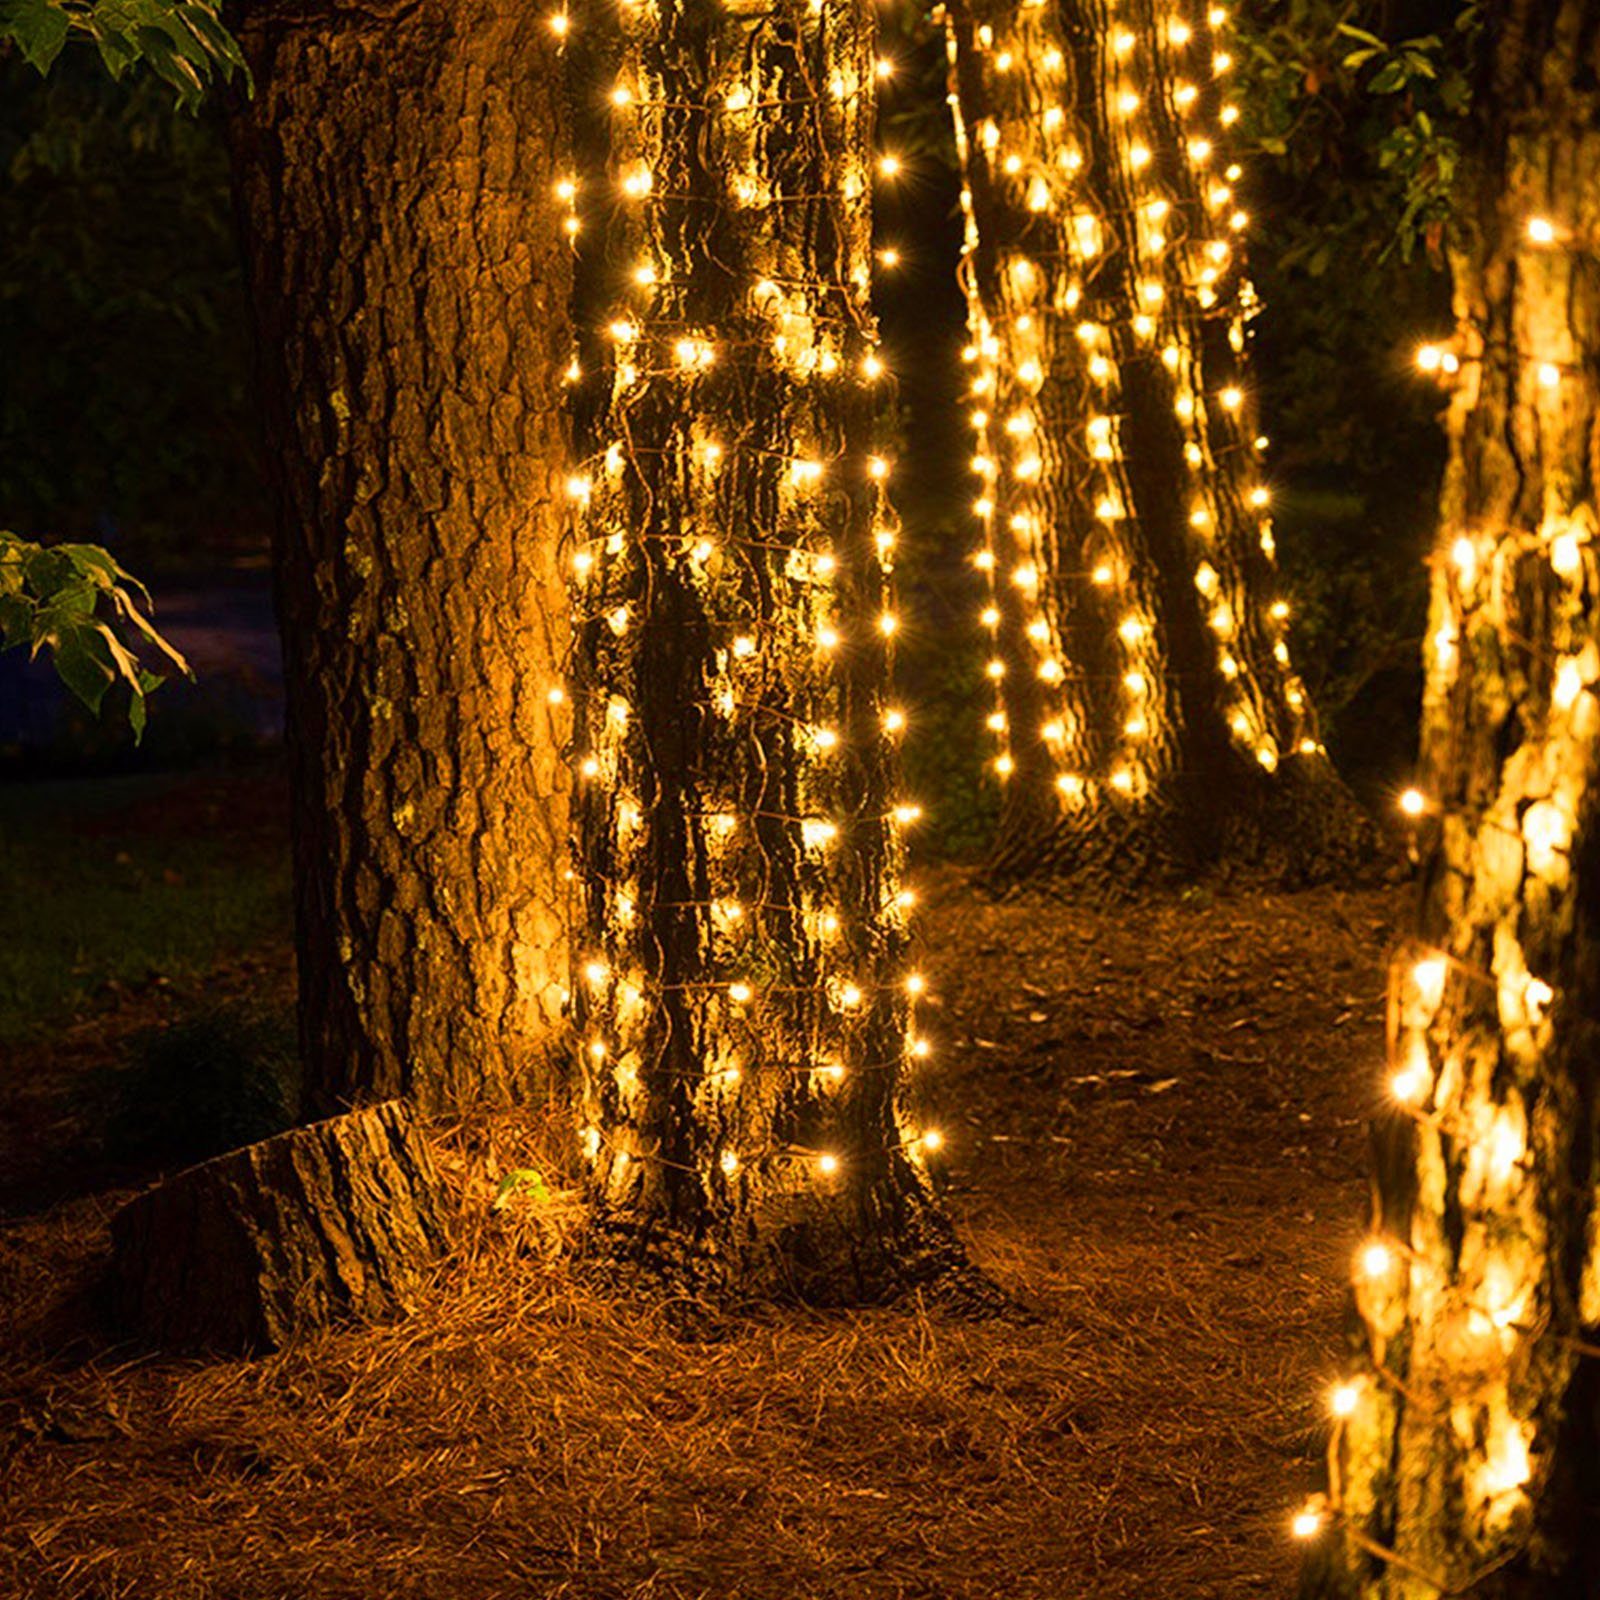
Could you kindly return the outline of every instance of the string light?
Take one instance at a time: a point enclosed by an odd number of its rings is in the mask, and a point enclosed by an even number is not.
[[[1587,383],[1587,354],[1565,348],[1571,329],[1548,311],[1568,305],[1589,258],[1564,225],[1540,213],[1521,224],[1525,243],[1553,257],[1497,286],[1468,276],[1457,337],[1418,348],[1418,370],[1448,380],[1472,363],[1472,384],[1455,389],[1458,406],[1486,405],[1495,427],[1515,430],[1530,467],[1527,523],[1501,507],[1494,487],[1475,482],[1475,419],[1453,423],[1452,468],[1467,492],[1449,498],[1432,573],[1422,754],[1431,782],[1397,797],[1406,817],[1432,817],[1416,932],[1390,963],[1388,1085],[1393,1115],[1410,1119],[1411,1135],[1379,1173],[1384,1213],[1407,1217],[1405,1236],[1372,1237],[1357,1251],[1353,1269],[1372,1373],[1331,1391],[1330,1491],[1296,1516],[1293,1531],[1309,1538],[1336,1517],[1355,1560],[1396,1568],[1398,1586],[1465,1595],[1523,1550],[1567,1445],[1560,1428],[1577,1362],[1593,1358],[1577,1276],[1551,1228],[1582,1160],[1571,1120],[1553,1111],[1571,1094],[1572,1036],[1564,1034],[1563,987],[1578,956],[1568,934],[1582,894],[1573,861],[1578,822],[1594,777],[1593,729],[1581,700],[1596,676],[1593,570],[1586,555],[1596,529],[1586,445],[1565,414],[1567,375]],[[1495,325],[1537,331],[1560,346],[1485,354]],[[1427,1492],[1417,1501],[1404,1463],[1426,1451]],[[1456,1570],[1428,1571],[1417,1551],[1445,1552]],[[1485,758],[1463,745],[1466,728]]]
[[[1104,38],[1097,80],[1077,85],[1112,115],[1105,127],[1057,102],[1065,53],[1056,12],[1026,4],[981,25],[947,12],[966,236],[962,272],[968,300],[968,391],[975,397],[977,566],[991,584],[980,622],[994,644],[985,671],[995,690],[993,775],[1052,785],[1064,823],[1105,793],[1159,804],[1184,748],[1170,736],[1166,695],[1133,709],[1118,705],[1061,648],[1099,617],[1121,644],[1126,666],[1159,683],[1169,671],[1168,615],[1157,606],[1139,500],[1142,477],[1175,473],[1192,488],[1193,560],[1212,574],[1207,610],[1224,690],[1223,720],[1243,757],[1267,774],[1279,770],[1281,754],[1320,757],[1307,697],[1291,665],[1285,604],[1258,600],[1260,556],[1273,557],[1269,490],[1247,467],[1257,436],[1240,367],[1214,357],[1193,332],[1205,320],[1223,320],[1236,355],[1254,299],[1232,239],[1250,220],[1235,198],[1242,170],[1217,156],[1237,110],[1202,97],[1178,59],[1196,35],[1188,19],[1168,14],[1153,27],[1119,19]],[[1125,463],[1122,371],[1154,346],[1169,380],[1168,401],[1180,423],[1181,459]],[[1037,444],[1036,397],[1048,389],[1051,415],[1081,415],[1084,439]],[[1053,528],[1061,508],[1083,503],[1077,458],[1086,449],[1097,528]],[[1211,74],[1230,72],[1234,53],[1208,20]],[[1089,550],[1082,571],[1056,571],[1062,544]],[[1111,249],[1126,266],[1131,296],[1102,264]],[[1044,72],[1019,77],[1010,62],[1039,61]],[[996,580],[1009,571],[1015,600],[1004,602]],[[1178,106],[1177,129],[1154,107]],[[1041,727],[1040,747],[1024,761],[1024,750]],[[1126,191],[1102,174],[1126,171]],[[1013,534],[1020,561],[1001,553]]]
[[[636,1199],[640,1168],[657,1164],[668,1183],[800,1185],[844,1175],[870,1186],[886,1168],[860,1142],[894,1113],[894,1073],[932,1053],[915,1020],[926,981],[904,965],[905,925],[917,897],[899,883],[903,831],[922,816],[916,801],[899,796],[891,750],[910,718],[886,697],[890,649],[904,627],[889,584],[898,523],[883,491],[893,463],[870,446],[887,369],[871,322],[869,178],[901,175],[902,158],[883,151],[869,167],[873,88],[894,66],[872,51],[871,27],[803,0],[778,0],[785,22],[719,12],[729,50],[705,54],[705,82],[665,81],[656,35],[679,24],[658,13],[598,14],[612,138],[583,150],[591,167],[557,187],[576,234],[579,193],[620,196],[598,243],[577,257],[593,301],[606,307],[571,381],[598,367],[600,403],[582,409],[586,456],[569,476],[574,632],[571,691],[581,884],[591,945],[572,998],[581,1042],[586,1151],[598,1200],[625,1209]],[[685,102],[740,132],[717,158],[724,226],[744,239],[748,258],[801,264],[825,237],[841,259],[817,258],[814,276],[736,278],[694,270],[706,234],[687,239],[670,219],[684,197],[670,192],[695,121],[660,117],[658,107]],[[768,1125],[777,1073],[832,1148],[805,1151],[775,1142]],[[701,688],[677,710],[681,768],[664,787],[655,768],[665,689],[688,669]],[[695,901],[663,892],[658,843],[665,829],[693,856],[711,891]],[[804,805],[784,817],[747,799],[777,759],[791,764]],[[718,1098],[714,1124],[658,1085],[683,1080]],[[901,1165],[941,1146],[927,1129],[880,1147]],[[786,129],[784,148],[751,160],[748,141],[769,121]],[[662,625],[676,603],[705,620],[702,630]],[[883,248],[877,266],[894,268],[899,252]]]

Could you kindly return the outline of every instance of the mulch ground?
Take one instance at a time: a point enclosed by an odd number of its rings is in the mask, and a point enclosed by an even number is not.
[[[198,1363],[134,1358],[94,1342],[80,1308],[117,1194],[84,1195],[0,1226],[0,1595],[278,1600],[294,1597],[576,1597],[580,1600],[1131,1599],[1226,1600],[1288,1593],[1297,1559],[1286,1516],[1319,1477],[1326,1386],[1338,1370],[1343,1269],[1364,1221],[1364,1123],[1382,1062],[1381,966],[1395,891],[1163,896],[1113,909],[1042,900],[989,903],[947,867],[923,881],[935,1070],[917,1095],[948,1136],[947,1199],[980,1263],[1033,1313],[1031,1320],[952,1322],[915,1305],[840,1315],[756,1307],[685,1336],[671,1307],[609,1297],[532,1252],[511,1249],[505,1221],[486,1220],[405,1324],[330,1334],[266,1360]]]

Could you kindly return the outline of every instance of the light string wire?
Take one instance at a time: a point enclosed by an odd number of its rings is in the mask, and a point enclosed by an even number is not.
[[[1141,798],[1180,769],[1171,687],[1200,673],[1172,670],[1125,442],[1128,384],[1144,392],[1158,352],[1189,478],[1187,518],[1195,584],[1215,645],[1207,685],[1220,684],[1233,743],[1270,772],[1284,756],[1322,757],[1309,702],[1288,655],[1288,602],[1273,594],[1275,549],[1249,394],[1239,378],[1211,379],[1223,353],[1206,330],[1216,325],[1234,369],[1242,367],[1244,325],[1256,306],[1237,248],[1249,219],[1236,200],[1241,169],[1218,154],[1238,112],[1227,100],[1226,11],[1214,5],[1199,15],[1129,3],[1095,9],[1091,20],[1057,3],[947,9],[946,17],[957,142],[967,175],[962,273],[969,309],[979,544],[975,559],[989,590],[979,621],[993,639],[989,662],[998,778],[1051,771],[1064,807]],[[1067,458],[1085,462],[1086,473],[1064,472]],[[1070,661],[1068,642],[1092,661]]]
[[[898,1125],[896,1081],[932,1052],[914,1013],[925,982],[907,963],[907,919],[915,894],[899,885],[903,833],[921,808],[894,791],[894,749],[908,718],[886,691],[898,621],[889,587],[898,526],[884,490],[891,463],[870,442],[887,377],[868,303],[870,252],[871,17],[866,6],[790,0],[706,28],[658,0],[625,0],[594,25],[596,70],[612,75],[585,165],[557,187],[595,315],[566,374],[594,444],[577,456],[568,483],[574,640],[566,684],[550,686],[551,702],[570,707],[588,947],[576,959],[572,993],[586,1110],[581,1136],[600,1193],[625,1199],[641,1168],[694,1174],[702,1191],[738,1197],[743,1174],[797,1161],[817,1181],[896,1157],[920,1163],[942,1135]],[[552,20],[563,38],[584,25],[584,11]],[[753,114],[781,100],[782,118]]]
[[[1391,959],[1386,1024],[1386,1088],[1392,1114],[1416,1130],[1404,1159],[1443,1173],[1461,1163],[1453,1201],[1462,1207],[1461,1243],[1447,1252],[1416,1246],[1382,1218],[1357,1253],[1352,1280],[1367,1339],[1367,1368],[1330,1389],[1329,1491],[1310,1497],[1292,1520],[1295,1535],[1312,1540],[1334,1523],[1355,1548],[1447,1595],[1466,1594],[1527,1552],[1548,1467],[1529,1423],[1518,1414],[1513,1373],[1531,1368],[1541,1346],[1554,1346],[1573,1360],[1600,1358],[1600,1345],[1581,1334],[1583,1312],[1548,1273],[1536,1215],[1576,1195],[1559,1170],[1552,1179],[1529,1163],[1540,1064],[1562,1049],[1562,1031],[1575,1023],[1563,985],[1578,975],[1531,970],[1522,943],[1495,930],[1490,946],[1481,908],[1454,920],[1436,892],[1424,913],[1451,933],[1406,939]],[[1593,784],[1600,650],[1593,619],[1600,596],[1593,513],[1548,502],[1538,527],[1466,527],[1431,557],[1433,610],[1426,646],[1428,758],[1436,782],[1405,789],[1396,799],[1401,814],[1426,836],[1428,867],[1468,883],[1498,865],[1517,874],[1510,904],[1558,904],[1575,893],[1580,811]],[[1405,1398],[1407,1419],[1428,1423],[1452,1440],[1466,1476],[1462,1488],[1501,1548],[1457,1579],[1375,1538],[1364,1524],[1374,1493],[1369,1483],[1351,1490],[1352,1472],[1401,1421],[1377,1400],[1387,1390]],[[1544,427],[1560,424],[1563,384],[1588,370],[1564,351],[1553,362],[1464,323],[1451,343],[1419,346],[1417,368],[1450,394],[1458,432],[1471,412],[1486,363],[1510,403],[1525,398]],[[1550,779],[1531,792],[1516,755],[1497,757],[1495,792],[1478,796],[1467,781],[1476,683],[1463,655],[1487,647],[1519,683],[1518,705],[1535,717],[1526,744],[1542,753]],[[1401,1334],[1424,1303],[1452,1341],[1459,1381],[1441,1391],[1421,1391],[1389,1366]],[[1524,224],[1523,250],[1582,249],[1577,236],[1536,215]],[[1518,609],[1542,606],[1551,644],[1515,625]]]

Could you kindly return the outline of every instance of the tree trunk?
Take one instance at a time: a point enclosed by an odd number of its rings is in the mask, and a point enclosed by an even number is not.
[[[980,567],[988,573],[996,769],[1006,788],[992,869],[999,879],[1068,873],[1119,883],[1226,868],[1292,880],[1344,873],[1374,850],[1372,828],[1329,766],[1303,685],[1292,669],[1244,351],[1255,296],[1241,269],[1239,171],[1223,157],[1227,55],[1217,11],[1145,0],[1050,0],[1018,9],[989,0],[954,0],[946,13],[968,235],[963,270],[968,299]]]
[[[112,1307],[117,1330],[168,1347],[249,1353],[278,1348],[297,1330],[347,1317],[373,1319],[409,1311],[425,1271],[446,1242],[437,1179],[428,1151],[401,1102],[390,1102],[285,1133],[186,1170],[128,1203],[113,1219]]]
[[[1593,0],[1501,0],[1484,15],[1489,55],[1462,168],[1459,241],[1453,253],[1460,367],[1449,416],[1451,452],[1434,563],[1422,748],[1429,831],[1415,935],[1397,957],[1390,982],[1395,1116],[1378,1129],[1375,1237],[1357,1261],[1360,1365],[1338,1397],[1328,1533],[1319,1539],[1304,1593],[1398,1600],[1468,1593],[1480,1600],[1600,1593],[1600,818],[1595,814],[1600,737],[1600,573],[1595,550],[1600,397],[1600,5]]]
[[[960,1255],[928,1192],[925,1130],[902,1126],[895,1099],[903,1067],[918,1055],[899,833],[910,814],[896,788],[891,749],[899,725],[887,683],[893,627],[888,591],[895,527],[874,448],[878,369],[868,296],[874,32],[870,0],[752,6],[666,0],[657,7],[585,7],[573,19],[579,103],[600,108],[585,150],[580,302],[593,324],[575,394],[587,414],[582,475],[574,481],[576,806],[588,927],[575,987],[598,1234],[612,1250],[699,1285],[834,1301],[879,1297],[959,1266]]]
[[[562,130],[558,44],[541,9],[505,0],[243,0],[237,18],[257,88],[234,122],[235,172],[254,298],[267,420],[281,501],[276,570],[287,676],[303,1048],[318,1110],[403,1093],[425,1111],[504,1104],[549,1087],[566,973],[566,784],[549,703],[565,648],[566,602],[558,555],[565,442],[558,379],[570,356],[569,253],[554,192]]]

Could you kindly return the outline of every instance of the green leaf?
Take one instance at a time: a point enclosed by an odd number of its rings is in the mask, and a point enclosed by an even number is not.
[[[97,715],[112,681],[112,672],[98,657],[94,647],[95,635],[89,629],[77,629],[57,634],[45,642],[52,645],[55,669],[63,682],[91,712]]]
[[[129,689],[129,722],[137,741],[147,720],[147,697],[165,680],[140,659],[141,650],[152,649],[178,670],[191,676],[184,658],[139,610],[140,598],[148,605],[148,594],[99,546],[67,544],[47,548],[0,530],[0,646],[28,648],[32,654],[49,653],[61,681],[92,711],[98,713],[108,689],[119,684]]]
[[[513,1193],[529,1193],[537,1204],[547,1204],[551,1197],[548,1186],[541,1172],[531,1168],[509,1170],[500,1180],[496,1189],[491,1208],[497,1211],[504,1209]]]
[[[1373,93],[1384,94],[1396,92],[1405,86],[1407,79],[1406,69],[1402,60],[1396,58],[1388,61],[1375,75],[1369,86]]]
[[[66,41],[70,28],[70,18],[59,0],[0,0],[0,41],[13,40],[26,61],[42,74],[47,74]]]

